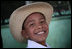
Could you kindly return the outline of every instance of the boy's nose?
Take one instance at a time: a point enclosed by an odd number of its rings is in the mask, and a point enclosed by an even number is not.
[[[38,25],[37,28],[38,29],[42,29],[42,25]]]

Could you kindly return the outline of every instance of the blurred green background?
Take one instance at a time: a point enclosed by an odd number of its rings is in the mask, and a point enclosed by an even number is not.
[[[52,48],[71,48],[71,18],[67,18],[69,17],[65,18],[66,17],[63,18],[59,17],[61,18],[52,18],[51,22],[49,26],[49,33],[48,37],[46,41]],[[12,36],[10,32],[9,25],[3,25],[5,26],[1,26],[1,33],[3,41],[3,48],[24,48],[28,45],[25,43],[20,43],[15,40]]]

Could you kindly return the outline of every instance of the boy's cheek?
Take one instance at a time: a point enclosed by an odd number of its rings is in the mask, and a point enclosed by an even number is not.
[[[29,35],[33,34],[33,30],[34,29],[30,28],[28,29],[27,30],[27,31]]]
[[[44,28],[48,34],[49,28],[49,26],[47,25],[45,25]]]
[[[44,24],[46,25],[43,25],[44,29],[46,28],[47,30],[49,26],[47,25],[49,24]]]

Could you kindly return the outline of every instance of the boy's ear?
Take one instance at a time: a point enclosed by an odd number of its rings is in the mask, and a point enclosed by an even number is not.
[[[24,38],[28,39],[28,34],[24,31],[26,30],[22,30],[21,33]]]

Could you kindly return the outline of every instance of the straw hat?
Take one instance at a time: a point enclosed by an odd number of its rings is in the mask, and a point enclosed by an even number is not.
[[[22,42],[25,40],[23,36],[21,34],[22,29],[22,25],[24,21],[28,15],[34,12],[39,12],[45,15],[47,23],[49,24],[53,13],[53,7],[49,4],[45,2],[34,2],[36,3],[32,3],[28,5],[24,5],[18,8],[11,14],[9,23],[11,32],[13,36],[17,41]]]

